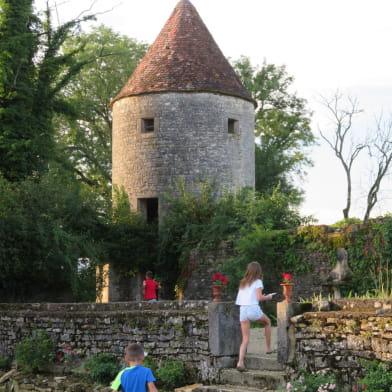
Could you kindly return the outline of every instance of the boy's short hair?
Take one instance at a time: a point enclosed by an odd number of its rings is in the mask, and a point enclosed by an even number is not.
[[[136,343],[134,343],[128,345],[125,350],[125,354],[128,359],[129,360],[133,361],[137,361],[143,358],[144,356],[144,350],[142,346]]]
[[[146,274],[146,278],[147,276],[150,280],[151,279],[153,278],[153,274],[152,271],[147,271]]]

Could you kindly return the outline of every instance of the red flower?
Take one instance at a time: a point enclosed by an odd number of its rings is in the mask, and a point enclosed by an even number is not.
[[[292,275],[288,273],[284,273],[283,271],[282,275],[284,284],[285,283],[291,283],[292,279],[293,279],[293,275]]]
[[[59,359],[63,358],[63,354],[58,354],[57,357],[57,359]]]
[[[366,385],[362,385],[362,387],[361,387],[364,391],[366,389]]]
[[[223,285],[228,283],[228,279],[223,276],[222,274],[218,273],[214,273],[213,276],[213,284]]]
[[[219,280],[220,280],[220,279],[222,275],[219,273],[214,273],[213,275],[213,279],[214,281]]]
[[[353,391],[357,391],[357,386],[353,386]]]

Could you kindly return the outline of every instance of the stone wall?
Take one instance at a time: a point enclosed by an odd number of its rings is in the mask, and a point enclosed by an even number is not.
[[[187,269],[183,278],[186,282],[186,286],[183,293],[184,299],[201,300],[212,299],[212,277],[215,272],[223,273],[222,267],[227,260],[234,255],[231,242],[222,242],[218,248],[214,251],[209,251],[193,250],[188,258]],[[234,295],[228,291],[226,287],[222,290],[222,299],[227,300],[234,300]]]
[[[332,286],[326,284],[330,273],[333,268],[333,261],[331,262],[329,254],[317,249],[306,249],[299,246],[295,251],[298,256],[299,264],[309,266],[309,271],[298,273],[293,272],[297,267],[288,268],[283,266],[283,252],[273,260],[258,260],[263,268],[263,281],[266,292],[276,292],[279,294],[275,299],[279,301],[283,300],[282,291],[280,284],[282,280],[281,272],[293,273],[294,277],[293,281],[294,285],[293,299],[297,301],[301,299],[310,300],[316,296],[326,297],[333,296],[333,290]],[[197,249],[191,252],[188,261],[188,269],[187,284],[184,293],[186,299],[208,299],[210,294],[211,277],[213,272],[222,272],[222,267],[226,261],[236,256],[235,251],[231,242],[222,242],[216,250],[207,252],[203,250]],[[331,238],[340,236],[343,229],[336,229],[323,225],[314,227],[326,236]],[[227,299],[233,299],[236,293],[227,293]],[[350,267],[350,258],[348,262]]]
[[[196,250],[192,251],[188,259],[186,275],[186,286],[184,292],[184,299],[201,300],[207,300],[212,298],[211,290],[212,276],[214,272],[223,272],[223,265],[231,258],[236,255],[231,242],[222,242],[216,250],[210,251]],[[299,274],[294,274],[294,285],[293,300],[306,299],[310,299],[316,295],[328,296],[329,288],[322,286],[332,268],[331,264],[326,255],[319,251],[312,251],[298,250],[300,257],[301,263],[310,263],[312,269],[308,272]],[[280,284],[282,282],[281,271],[292,272],[288,270],[284,270],[279,260],[274,260],[274,263],[261,263],[264,273],[264,277],[263,281],[266,293],[273,292],[279,293],[273,300],[278,301],[283,301],[282,290]],[[225,294],[225,300],[233,300],[237,292],[230,292],[226,289]]]
[[[291,351],[286,357],[288,361],[293,360],[296,368],[316,371],[323,369],[332,369],[345,385],[353,385],[353,381],[361,377],[364,371],[358,359],[377,360],[387,362],[392,362],[392,299],[378,300],[358,300],[338,300],[331,303],[329,311],[314,311],[291,317],[294,314],[299,314],[298,304],[282,304],[291,318],[288,328],[283,334],[287,333],[292,340],[288,345],[287,350]],[[290,311],[290,307],[297,310]]]
[[[36,330],[46,330],[59,348],[72,345],[76,350],[81,351],[87,356],[98,352],[112,352],[122,359],[126,345],[137,342],[143,345],[149,356],[159,362],[168,358],[180,359],[190,367],[196,369],[197,379],[211,382],[217,379],[220,367],[234,366],[240,342],[241,333],[239,328],[237,307],[231,303],[209,303],[205,301],[160,301],[155,303],[141,302],[132,302],[92,304],[0,304],[0,355],[12,356],[15,345],[25,336],[29,336]]]

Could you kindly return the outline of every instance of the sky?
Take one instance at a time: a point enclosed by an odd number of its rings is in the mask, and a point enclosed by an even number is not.
[[[392,53],[390,49],[392,37],[392,0],[386,0],[191,0],[225,56],[236,60],[242,55],[249,56],[253,65],[262,64],[264,60],[275,65],[285,65],[287,73],[295,79],[292,88],[302,98],[308,100],[308,108],[312,113],[312,129],[318,140],[318,145],[312,148],[309,153],[314,162],[305,179],[298,184],[305,190],[305,200],[300,210],[303,215],[313,215],[320,224],[331,224],[343,218],[342,211],[345,205],[346,191],[345,175],[342,167],[333,152],[319,136],[319,128],[328,134],[332,130],[319,96],[330,97],[338,90],[346,96],[356,97],[363,112],[353,124],[354,137],[358,139],[374,129],[375,119],[382,114],[385,120],[392,119]],[[89,9],[98,14],[97,24],[103,24],[122,34],[150,44],[154,41],[179,0],[49,0],[59,21],[64,22]],[[371,173],[369,164],[364,157],[353,167],[353,202],[350,216],[363,217],[366,205],[366,194]],[[392,172],[384,181],[379,196],[379,202],[374,209],[373,217],[392,212]],[[36,0],[36,6],[42,9],[47,0]]]

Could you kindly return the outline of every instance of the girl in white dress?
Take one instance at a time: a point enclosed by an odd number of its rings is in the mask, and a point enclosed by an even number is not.
[[[264,324],[265,329],[266,347],[266,353],[268,354],[272,353],[271,346],[271,322],[268,316],[263,313],[259,305],[259,301],[271,300],[274,295],[263,295],[262,269],[258,262],[251,262],[247,267],[246,273],[240,283],[235,305],[240,305],[240,320],[242,335],[242,341],[239,352],[239,359],[237,365],[237,369],[240,371],[246,371],[244,360],[249,340],[250,332],[250,325],[251,321],[256,321]]]

